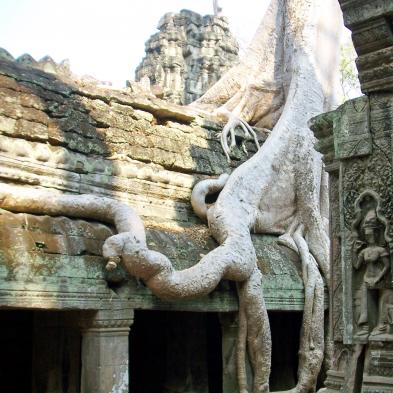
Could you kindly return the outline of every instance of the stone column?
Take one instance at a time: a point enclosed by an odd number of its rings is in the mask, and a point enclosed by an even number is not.
[[[82,364],[81,387],[81,393],[129,393],[129,335],[130,327],[133,322],[133,309],[121,309],[119,310],[101,310],[82,318]]]
[[[237,378],[236,355],[238,328],[238,322],[237,313],[220,313],[219,317],[221,325],[222,339],[223,385],[223,392],[228,393],[238,393],[239,390]]]

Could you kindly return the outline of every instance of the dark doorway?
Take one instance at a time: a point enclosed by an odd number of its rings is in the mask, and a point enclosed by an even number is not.
[[[32,381],[32,343],[33,321],[33,313],[28,311],[10,311],[0,311],[0,346],[1,350],[0,363],[0,392],[7,392],[30,393]]]
[[[222,393],[222,379],[221,332],[217,314],[211,313],[169,312],[159,311],[135,311],[135,317],[130,336],[130,390],[134,393],[174,393],[178,392],[209,393]]]
[[[295,387],[297,380],[298,358],[300,332],[302,321],[302,312],[269,312],[269,316],[272,338],[272,366],[270,380],[270,391],[278,391],[287,390]]]

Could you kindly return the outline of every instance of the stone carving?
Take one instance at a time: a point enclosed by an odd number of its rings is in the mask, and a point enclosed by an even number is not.
[[[386,275],[390,268],[391,263],[390,258],[390,251],[388,247],[392,240],[389,235],[389,225],[387,219],[380,213],[380,197],[375,193],[371,191],[364,191],[355,202],[355,219],[352,225],[353,243],[353,265],[355,270],[364,269],[361,285],[359,292],[360,296],[360,311],[357,320],[358,329],[356,334],[356,338],[367,338],[370,333],[369,327],[368,302],[369,290],[373,290],[378,289],[378,285]],[[376,336],[386,331],[389,317],[387,314],[386,304],[386,294],[378,294],[380,304],[379,311],[385,314],[379,316],[380,322],[376,328],[371,332],[371,336]]]
[[[367,97],[363,97],[353,101],[349,101],[344,104],[347,116],[338,118],[335,120],[341,123],[336,128],[342,132],[336,136],[335,143],[336,159],[360,156],[370,155],[372,151],[372,141],[370,129],[370,112],[369,101]]]
[[[378,316],[377,325],[371,333],[369,339],[375,341],[393,341],[393,291],[390,289],[381,289],[380,292],[379,299]]]
[[[151,90],[154,94],[176,104],[189,104],[198,98],[213,84],[219,79],[224,72],[237,62],[238,46],[230,32],[226,18],[216,14],[213,16],[207,15],[203,17],[193,11],[183,10],[178,14],[168,13],[163,16],[158,25],[159,32],[153,35],[146,43],[146,56],[136,70],[135,75],[136,82],[147,78],[151,81]],[[214,9],[218,12],[219,8],[216,4]]]
[[[378,392],[393,393],[393,361],[392,308],[393,300],[392,277],[392,247],[393,191],[392,145],[393,98],[392,93],[392,50],[393,46],[392,19],[393,3],[388,0],[340,0],[345,23],[352,31],[352,36],[358,56],[357,62],[362,90],[368,95],[349,101],[334,111],[320,116],[312,121],[313,130],[319,141],[317,147],[324,155],[332,186],[330,194],[332,251],[331,262],[333,277],[331,285],[331,326],[333,330],[335,354],[345,350],[348,355],[343,369],[335,364],[327,373],[326,392]]]

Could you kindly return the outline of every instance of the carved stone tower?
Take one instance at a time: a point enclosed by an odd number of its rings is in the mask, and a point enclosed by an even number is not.
[[[163,16],[158,25],[159,32],[152,35],[146,43],[146,55],[136,70],[135,77],[136,82],[147,76],[150,80],[153,90],[160,90],[164,98],[174,103],[181,104],[189,104],[198,98],[213,84],[221,77],[223,73],[234,65],[238,58],[238,44],[230,32],[227,21],[225,17],[207,15],[203,17],[193,11],[183,10],[178,14],[168,13]]]

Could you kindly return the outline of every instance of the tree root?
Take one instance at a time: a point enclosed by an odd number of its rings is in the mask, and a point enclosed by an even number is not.
[[[318,375],[323,361],[324,351],[324,329],[322,328],[324,323],[324,287],[322,277],[319,271],[318,265],[308,248],[308,246],[303,236],[303,227],[299,226],[298,230],[294,233],[294,240],[298,248],[300,255],[302,264],[303,278],[305,289],[305,303],[303,315],[302,333],[300,339],[298,382],[295,391],[301,393],[315,392]]]
[[[219,112],[225,116],[228,120],[224,128],[221,133],[220,138],[221,144],[224,152],[227,158],[227,161],[230,162],[230,158],[229,153],[236,145],[235,129],[239,126],[242,130],[244,134],[245,140],[253,140],[258,150],[261,149],[255,132],[252,128],[248,123],[224,108],[220,108]],[[242,147],[245,153],[248,154],[245,146],[245,142],[244,140]],[[228,136],[230,140],[230,145],[228,145]]]
[[[269,393],[269,381],[271,362],[271,342],[270,327],[266,308],[263,296],[261,273],[256,266],[250,278],[238,284],[239,306],[239,333],[238,342],[241,347],[238,351],[238,376],[240,392],[244,393],[248,392],[245,365],[245,346],[242,342],[245,335],[242,330],[246,329],[247,335],[247,342],[248,352],[252,366],[253,372],[253,393]]]
[[[229,174],[223,174],[217,179],[209,179],[203,180],[199,182],[194,186],[191,197],[191,203],[194,211],[197,216],[203,221],[207,222],[207,215],[208,207],[206,203],[206,196],[219,192],[223,189],[229,177]]]

